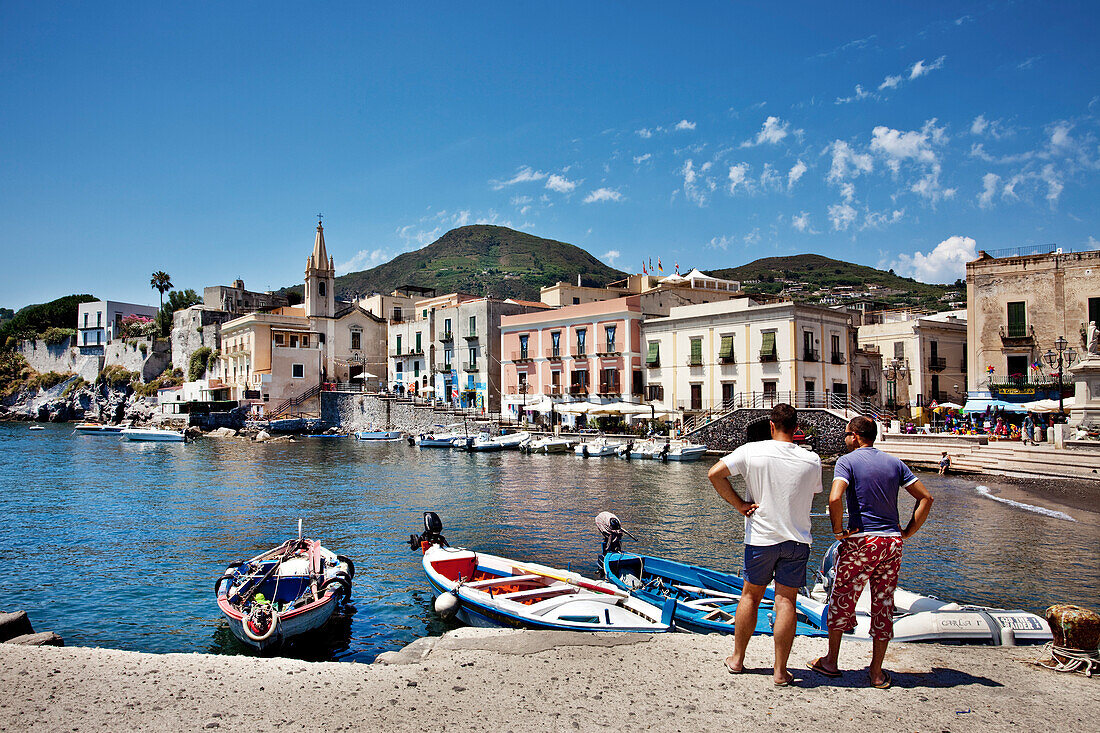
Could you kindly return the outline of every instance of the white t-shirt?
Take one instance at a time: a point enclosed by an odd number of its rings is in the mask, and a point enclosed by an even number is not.
[[[791,540],[807,544],[811,543],[810,518],[813,496],[822,491],[820,457],[815,453],[785,441],[766,440],[744,444],[721,459],[733,475],[743,475],[747,486],[746,502],[759,504],[758,509],[750,516],[745,518],[745,545],[768,546]]]

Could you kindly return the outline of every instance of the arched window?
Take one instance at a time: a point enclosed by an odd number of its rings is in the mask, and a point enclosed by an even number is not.
[[[322,298],[326,296],[326,284],[323,280],[319,284],[319,294]]]

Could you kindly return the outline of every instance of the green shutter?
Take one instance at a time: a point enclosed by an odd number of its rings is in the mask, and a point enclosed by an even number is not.
[[[721,342],[718,357],[728,359],[733,357],[733,350],[734,346],[733,341],[733,335],[721,336]]]
[[[762,334],[762,340],[761,354],[765,356],[776,356],[776,336],[775,332],[766,332]]]
[[[693,365],[702,365],[702,338],[692,338],[690,342],[691,350],[690,363]]]
[[[648,354],[646,360],[646,365],[657,365],[660,363],[659,350],[660,343],[655,341],[648,344]]]
[[[1011,302],[1007,304],[1008,318],[1008,337],[1022,337],[1026,335],[1026,327],[1025,302]]]

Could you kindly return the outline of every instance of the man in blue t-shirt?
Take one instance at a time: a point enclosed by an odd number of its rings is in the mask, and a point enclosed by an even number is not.
[[[828,607],[829,650],[827,655],[810,663],[810,668],[828,677],[839,677],[838,658],[843,634],[856,629],[855,605],[867,582],[871,582],[871,616],[872,658],[868,673],[871,686],[884,689],[890,686],[890,676],[881,669],[889,641],[893,635],[893,600],[901,561],[903,540],[913,535],[927,519],[933,500],[932,495],[902,461],[873,447],[877,434],[877,424],[865,417],[856,417],[848,425],[843,439],[850,452],[837,460],[829,498],[829,511],[835,536],[840,544]],[[898,496],[902,487],[917,500],[913,515],[903,530],[899,523]],[[848,530],[842,529],[845,503],[849,514]]]

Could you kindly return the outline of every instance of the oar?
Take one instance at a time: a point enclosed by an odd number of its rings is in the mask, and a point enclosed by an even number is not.
[[[544,569],[513,562],[513,568],[527,574],[531,574],[546,577],[589,590],[625,598],[629,597],[629,593],[613,587],[602,586],[579,577],[570,577],[555,574],[548,569]]]

